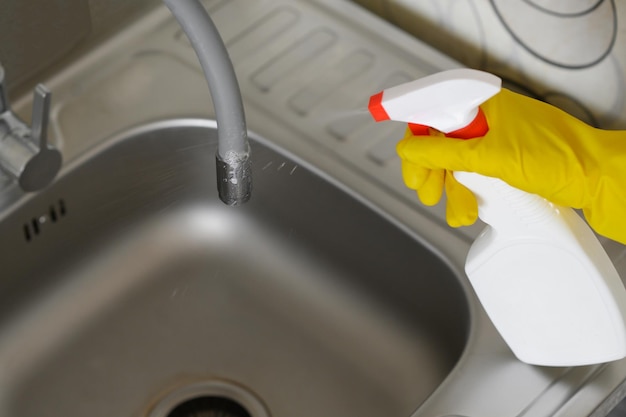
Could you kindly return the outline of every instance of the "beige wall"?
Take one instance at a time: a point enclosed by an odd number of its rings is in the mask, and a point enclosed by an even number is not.
[[[0,5],[0,61],[5,69],[10,94],[19,94],[31,88],[45,70],[90,48],[142,13],[158,4],[159,0],[1,0]]]

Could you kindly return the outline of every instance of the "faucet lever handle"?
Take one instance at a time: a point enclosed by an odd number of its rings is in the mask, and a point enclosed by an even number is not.
[[[48,185],[56,176],[62,165],[62,155],[58,150],[48,144],[47,130],[50,110],[51,92],[42,84],[37,85],[34,92],[32,119],[31,127],[26,126],[18,117],[11,112],[4,84],[4,69],[0,65],[0,139],[0,165],[9,175],[17,180],[23,191],[34,191],[39,190]]]
[[[51,92],[42,84],[38,84],[35,89],[34,94],[31,133],[33,141],[39,145],[39,153],[47,149],[47,131],[49,116],[51,96]]]
[[[21,187],[25,191],[36,191],[48,185],[55,177],[61,167],[62,161],[61,153],[55,148],[48,146],[47,131],[49,117],[51,97],[51,92],[42,84],[38,84],[35,89],[34,94],[31,129],[31,138],[34,143],[38,145],[37,151],[28,160],[24,165],[18,177],[18,181]]]

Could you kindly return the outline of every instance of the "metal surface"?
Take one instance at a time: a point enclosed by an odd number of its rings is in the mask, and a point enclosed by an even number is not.
[[[251,163],[248,152],[244,155],[231,155],[230,160],[224,160],[217,151],[215,160],[216,168],[218,194],[221,201],[230,206],[237,206],[248,202],[251,196],[252,186]]]
[[[211,186],[216,134],[214,122],[190,120],[159,123],[114,138],[68,167],[53,185],[31,199],[23,199],[0,224],[0,262],[4,271],[0,289],[0,414],[9,416],[140,416],[166,393],[194,382],[219,378],[243,386],[262,400],[272,416],[353,416],[410,415],[446,377],[462,353],[469,330],[466,298],[458,279],[449,266],[407,232],[297,160],[254,141],[256,194],[247,205],[235,209],[224,206]],[[63,200],[63,214],[56,204]]]

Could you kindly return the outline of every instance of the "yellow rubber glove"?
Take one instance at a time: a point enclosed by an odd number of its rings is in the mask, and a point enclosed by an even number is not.
[[[441,135],[427,136],[413,136],[409,130],[396,149],[402,160],[403,179],[408,187],[417,190],[420,199],[424,204],[433,205],[440,201],[444,188],[447,196],[446,217],[452,227],[474,224],[478,213],[476,200],[472,193],[453,178],[451,171],[468,171],[502,179],[513,187],[539,195],[556,204],[581,209],[590,225],[600,234],[626,244],[626,131],[611,131],[596,129],[553,106],[504,89],[481,106],[489,123],[489,132],[483,137],[466,140],[447,138]]]

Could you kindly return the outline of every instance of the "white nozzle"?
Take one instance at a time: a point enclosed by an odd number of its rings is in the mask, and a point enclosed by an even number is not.
[[[384,90],[370,98],[369,109],[376,121],[392,120],[428,126],[447,133],[466,127],[472,122],[477,113],[479,105],[499,92],[501,88],[501,79],[494,75],[481,71],[469,69],[456,69],[438,73]]]

